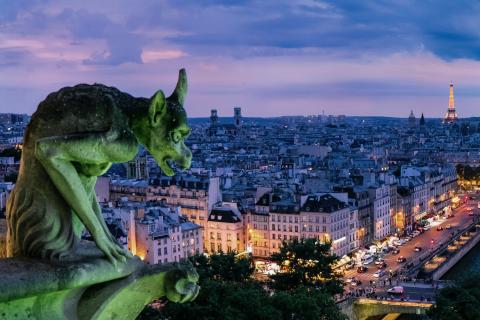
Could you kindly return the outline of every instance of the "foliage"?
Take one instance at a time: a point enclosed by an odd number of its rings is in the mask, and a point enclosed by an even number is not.
[[[4,178],[5,183],[6,182],[10,182],[15,183],[18,177],[18,173],[16,172],[13,172],[6,174]]]
[[[178,320],[202,319],[209,320],[225,319],[240,320],[262,319],[267,320],[308,320],[312,319],[335,320],[346,320],[345,316],[339,311],[331,295],[316,289],[300,286],[297,282],[297,287],[288,292],[282,291],[271,291],[261,282],[256,280],[251,277],[253,271],[251,258],[236,258],[234,253],[222,253],[209,256],[197,255],[190,258],[191,262],[195,265],[200,276],[201,289],[199,295],[195,301],[185,304],[180,304],[169,302],[160,311],[148,306],[137,319],[142,320],[165,319]]]
[[[245,282],[250,278],[254,271],[254,266],[251,257],[244,257],[238,258],[234,252],[229,253],[215,254],[208,256],[201,254],[190,257],[190,260],[197,270],[202,281],[207,279],[228,281],[241,282]]]
[[[457,174],[460,178],[460,179],[469,180],[475,180],[480,179],[480,167],[472,167],[468,165],[465,166],[461,164],[457,164],[456,168]]]
[[[480,288],[478,284],[480,283],[480,274],[474,274],[458,282],[453,286],[442,289],[438,295],[436,300],[436,304],[429,310],[428,315],[434,320],[477,320],[480,313]]]
[[[14,157],[15,162],[16,161],[19,161],[21,157],[21,151],[20,149],[12,148],[7,148],[0,152],[0,157]]]
[[[327,243],[322,243],[315,239],[301,239],[299,240],[295,238],[289,241],[284,241],[282,246],[279,252],[272,255],[271,259],[281,266],[282,272],[270,276],[270,286],[275,290],[284,290],[288,291],[295,290],[300,285],[306,287],[315,288],[332,295],[343,292],[343,290],[340,276],[335,273],[332,268],[332,264],[336,262],[338,258],[330,253],[331,244]]]

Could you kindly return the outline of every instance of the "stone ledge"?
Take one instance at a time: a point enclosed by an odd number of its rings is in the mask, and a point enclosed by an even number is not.
[[[43,320],[70,319],[74,320],[101,319],[134,319],[149,302],[164,296],[173,301],[184,302],[194,299],[198,293],[199,288],[196,284],[198,276],[192,266],[187,263],[173,263],[158,265],[147,265],[136,257],[131,259],[115,268],[92,243],[81,245],[75,256],[63,260],[54,262],[23,258],[0,259],[0,319],[34,319]]]

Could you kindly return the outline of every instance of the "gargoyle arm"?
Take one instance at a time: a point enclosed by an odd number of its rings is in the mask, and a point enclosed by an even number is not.
[[[127,253],[116,244],[110,240],[92,207],[91,202],[86,192],[78,173],[72,162],[96,164],[110,162],[102,147],[106,144],[106,139],[104,134],[86,134],[72,136],[43,138],[38,140],[35,147],[35,156],[41,162],[52,181],[65,200],[76,213],[89,232],[91,233],[97,245],[105,254],[112,263],[116,265],[116,260],[125,261]]]

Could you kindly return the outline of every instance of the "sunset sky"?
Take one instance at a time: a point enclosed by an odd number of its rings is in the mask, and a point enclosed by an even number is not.
[[[407,117],[412,109],[418,117],[422,111],[428,117],[443,117],[448,105],[449,82],[454,81],[457,111],[460,117],[480,116],[480,1],[430,1],[426,0],[360,1],[269,0],[253,1],[185,1],[181,0],[163,1],[89,0],[76,1],[22,0],[0,0],[0,112],[32,113],[48,93],[69,85],[98,82],[114,86],[135,96],[150,96],[158,89],[163,89],[168,95],[175,85],[178,69],[185,66],[189,79],[189,92],[185,106],[190,117],[208,116],[211,108],[217,108],[220,116],[232,116],[234,106],[240,106],[244,116],[267,116],[321,114],[374,115]]]

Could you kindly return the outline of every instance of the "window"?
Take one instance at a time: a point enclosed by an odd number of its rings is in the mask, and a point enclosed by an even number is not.
[[[221,240],[221,234],[219,233],[217,233],[217,240]]]
[[[275,234],[272,234],[272,239],[275,239]]]
[[[272,224],[272,231],[275,231],[275,224]]]
[[[210,232],[210,239],[213,240],[214,240],[214,233],[212,232]]]
[[[222,247],[220,243],[218,243],[217,248],[218,252],[222,252]]]
[[[298,232],[298,226],[296,224],[295,228],[295,232]]]
[[[215,252],[215,244],[213,243],[211,243],[211,252]]]
[[[227,241],[231,241],[231,235],[229,232],[227,235]]]
[[[164,255],[168,254],[168,250],[167,247],[164,247]]]

